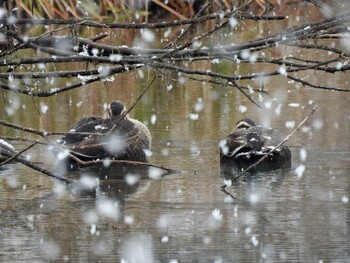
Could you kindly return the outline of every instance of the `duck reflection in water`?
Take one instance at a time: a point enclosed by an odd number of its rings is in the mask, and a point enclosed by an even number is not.
[[[64,162],[67,168],[76,168],[77,164],[76,158],[83,161],[101,160],[105,159],[134,161],[145,162],[147,161],[146,151],[151,149],[151,136],[147,127],[139,121],[129,117],[126,113],[125,105],[119,101],[113,101],[107,108],[108,114],[107,118],[93,117],[85,117],[80,120],[69,128],[69,132],[57,140],[59,146],[54,148],[54,155],[62,162]]]
[[[232,174],[234,170],[235,172],[244,170],[258,161],[268,152],[282,142],[281,136],[274,130],[270,128],[267,129],[260,126],[257,126],[253,120],[247,118],[239,121],[234,129],[224,140],[220,141],[220,163],[222,174]],[[251,172],[264,172],[282,168],[291,168],[291,154],[290,149],[283,144],[270,154],[260,163],[253,168],[252,168]]]
[[[69,191],[75,195],[84,196],[101,197],[101,196],[123,201],[125,197],[130,195],[137,191],[141,181],[148,179],[148,169],[144,167],[136,166],[125,164],[112,164],[106,168],[103,164],[97,164],[74,171],[69,171],[65,174],[70,178],[74,178],[78,181],[72,184],[68,187]]]

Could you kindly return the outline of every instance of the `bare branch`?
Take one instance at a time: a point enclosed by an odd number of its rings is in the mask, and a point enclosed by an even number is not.
[[[335,87],[331,87],[316,85],[310,83],[310,82],[294,77],[293,76],[287,75],[287,78],[291,79],[304,85],[304,86],[308,86],[314,88],[328,90],[338,91],[345,92],[350,92],[350,89],[344,89]]]
[[[29,161],[24,157],[15,151],[9,151],[5,150],[0,147],[0,152],[2,155],[15,160],[32,169],[40,172],[48,176],[66,183],[71,183],[76,182],[73,180],[63,176],[49,171],[41,167],[36,165]],[[30,148],[31,147],[27,147],[24,151]]]
[[[209,20],[227,18],[232,17],[233,12],[229,11],[222,13],[215,13],[191,19],[177,20],[169,22],[149,23],[102,23],[91,21],[86,20],[70,19],[66,20],[58,19],[17,19],[15,24],[21,25],[25,24],[26,25],[54,25],[52,24],[61,25],[75,25],[92,27],[101,28],[107,28],[134,29],[151,28],[149,29],[164,28],[173,27],[178,26],[199,23]],[[237,19],[244,20],[281,20],[285,19],[285,16],[258,16],[247,14],[242,13],[238,13],[236,16]],[[0,24],[8,25],[9,23],[8,19],[0,19]]]

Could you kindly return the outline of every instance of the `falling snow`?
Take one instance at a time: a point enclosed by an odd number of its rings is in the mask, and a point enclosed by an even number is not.
[[[301,164],[295,169],[295,173],[299,179],[300,178],[303,176],[305,169],[305,165]]]
[[[91,51],[93,56],[95,56],[95,57],[99,54],[99,50],[97,48],[93,48]]]
[[[172,90],[173,88],[174,87],[170,84],[166,86],[166,88],[168,92]]]
[[[287,73],[285,65],[282,65],[280,66],[278,71],[280,75],[287,76]]]
[[[5,9],[1,8],[0,9],[0,19],[4,17],[7,13],[7,11]]]
[[[228,187],[232,185],[232,180],[230,179],[224,179],[224,185],[228,186]]]
[[[167,243],[169,241],[169,237],[167,236],[163,236],[161,239],[162,244],[163,243]]]
[[[127,224],[130,225],[134,223],[135,220],[133,216],[129,215],[128,215],[124,217],[124,221],[126,225]]]
[[[250,59],[250,51],[248,50],[245,50],[241,51],[240,55],[242,58],[243,59],[248,59],[246,60]]]
[[[165,31],[163,36],[165,37],[163,38],[168,38],[170,35],[171,31],[172,31],[170,27]]]
[[[65,194],[66,192],[66,186],[63,184],[59,182],[55,182],[54,186],[53,187],[53,193],[57,196],[61,196]]]
[[[275,114],[278,116],[281,114],[282,104],[278,104],[276,108],[275,109]]]
[[[104,199],[105,198],[97,200],[96,205],[96,210],[99,215],[103,217],[109,218],[114,220],[118,220],[119,216],[119,205],[117,201],[114,200]]]
[[[203,110],[204,106],[203,100],[200,98],[198,98],[196,104],[194,106],[194,110],[197,112],[199,112]]]
[[[306,161],[307,156],[307,152],[306,149],[302,148],[299,153],[300,157],[301,162],[302,161]]]
[[[148,158],[152,156],[152,154],[153,154],[151,150],[147,149],[143,149],[144,154],[145,152],[146,157],[148,157]]]
[[[194,121],[199,119],[199,114],[195,113],[190,113],[189,116],[190,120],[193,120]]]
[[[80,177],[79,181],[82,187],[86,189],[92,189],[98,186],[99,184],[99,179],[95,177],[88,175],[84,175]]]
[[[141,32],[142,38],[145,42],[150,43],[154,42],[155,38],[155,34],[150,30],[146,29],[143,29],[139,32]]]
[[[40,109],[43,114],[46,114],[49,108],[48,105],[43,102],[40,102]]]
[[[295,126],[295,121],[293,120],[291,121],[287,121],[285,122],[285,126],[286,128],[293,129]]]
[[[220,210],[216,208],[212,211],[212,215],[215,220],[220,221],[221,221],[223,216],[220,211]]]
[[[347,196],[343,196],[341,199],[342,203],[346,204],[347,203],[349,202],[349,197]]]
[[[260,198],[258,194],[256,193],[250,193],[249,196],[249,201],[251,204],[255,204],[258,203]]]
[[[157,222],[158,227],[162,230],[167,230],[169,223],[169,217],[168,215],[164,215],[164,214],[160,216],[158,220],[158,224]]]
[[[135,174],[127,173],[124,178],[127,184],[133,186],[131,185],[135,185],[139,181],[141,176],[137,174]]]
[[[229,20],[229,24],[231,28],[235,28],[237,26],[238,22],[236,18],[232,17],[230,17]]]
[[[259,242],[256,236],[254,234],[251,238],[251,243],[252,241],[253,246],[258,246]]]
[[[154,125],[156,123],[157,119],[157,115],[155,114],[154,113],[151,117],[151,124]]]
[[[195,48],[200,48],[202,46],[202,42],[198,41],[193,41],[192,43],[192,47]]]
[[[117,179],[83,169],[63,175],[76,180],[72,186],[93,192],[93,197],[77,194],[64,184],[25,174],[22,179],[15,169],[26,169],[23,165],[11,164],[0,170],[4,183],[5,195],[3,206],[13,208],[10,212],[0,211],[11,230],[8,242],[14,248],[6,247],[5,251],[15,251],[14,257],[18,257],[17,248],[25,247],[32,242],[17,234],[24,231],[27,236],[34,237],[33,248],[39,247],[39,254],[44,257],[43,261],[74,261],[63,241],[71,245],[82,239],[88,252],[77,250],[86,262],[89,256],[117,255],[121,259],[112,261],[125,263],[186,262],[186,255],[194,256],[194,261],[227,262],[220,253],[222,247],[234,256],[231,261],[241,261],[231,252],[238,248],[229,243],[236,240],[245,252],[253,252],[254,260],[266,262],[285,261],[294,256],[297,261],[309,251],[301,248],[307,239],[308,231],[301,233],[299,221],[304,219],[297,206],[307,207],[310,215],[317,210],[312,225],[327,225],[325,242],[333,244],[334,240],[347,241],[342,235],[334,235],[333,230],[346,229],[347,223],[344,217],[349,201],[349,194],[343,186],[347,185],[340,176],[340,165],[348,161],[347,140],[349,115],[343,116],[341,111],[320,110],[328,96],[333,96],[332,91],[320,91],[323,97],[313,96],[312,90],[293,80],[280,81],[295,67],[284,65],[253,69],[263,59],[272,59],[280,52],[282,60],[302,64],[307,60],[326,57],[328,52],[304,52],[300,46],[294,54],[286,33],[281,39],[287,43],[276,43],[275,50],[247,49],[239,52],[241,40],[238,36],[241,24],[237,18],[226,16],[226,11],[216,14],[216,19],[226,19],[230,28],[217,37],[198,38],[193,34],[189,40],[182,39],[169,48],[173,50],[185,42],[193,45],[174,54],[179,63],[171,62],[173,58],[136,51],[133,55],[135,59],[147,57],[149,66],[130,60],[127,53],[106,55],[106,50],[79,45],[67,38],[59,39],[55,47],[63,51],[76,51],[87,60],[105,60],[103,64],[88,63],[86,70],[97,69],[98,75],[82,75],[60,82],[57,77],[36,78],[18,78],[17,73],[34,70],[37,75],[52,71],[50,63],[39,63],[16,69],[10,55],[1,61],[9,66],[3,83],[13,90],[3,94],[3,117],[20,124],[22,111],[29,114],[40,113],[37,121],[26,119],[23,125],[32,125],[41,130],[56,126],[58,131],[68,130],[71,120],[79,116],[95,116],[105,99],[125,99],[124,89],[114,90],[114,85],[132,85],[133,96],[125,98],[129,106],[141,89],[137,85],[148,83],[153,68],[163,63],[178,67],[183,66],[185,70],[202,70],[208,74],[214,72],[244,78],[236,81],[263,109],[255,108],[246,97],[236,92],[233,81],[225,85],[210,86],[206,80],[199,81],[198,91],[192,85],[191,74],[160,69],[157,73],[162,74],[161,92],[168,96],[165,101],[149,92],[142,98],[141,109],[134,110],[149,127],[155,139],[153,152],[144,148],[145,155],[153,161],[145,169],[146,174],[135,172],[111,172]],[[311,117],[290,142],[292,146],[294,178],[280,177],[278,172],[238,180],[232,185],[232,179],[222,179],[218,166],[219,148],[224,155],[230,153],[224,136],[232,130],[236,119],[247,112],[266,128],[275,125],[292,130],[313,104],[319,104],[317,117]],[[95,92],[89,90],[53,103],[49,100],[41,101],[35,95],[35,112],[22,96],[11,94],[23,87],[30,93],[41,91],[55,92],[79,81],[83,84],[97,77],[105,83],[108,90],[100,89],[97,98]],[[174,37],[185,30],[184,26],[156,29],[135,29],[134,47],[150,49],[159,44],[157,37],[163,35],[162,46],[172,42]],[[58,162],[70,156],[65,144],[59,151],[54,144],[37,152],[38,144],[22,156],[50,170],[56,164],[39,159],[46,154],[46,150],[56,149]],[[110,134],[103,147],[111,153],[122,153],[128,145],[121,134]],[[180,55],[195,49],[212,52],[212,42],[221,57],[210,56],[199,62],[193,57]],[[121,81],[120,76],[110,76],[112,67],[124,66],[135,72],[133,82]],[[329,249],[312,257],[319,262],[326,261],[328,254],[334,260],[342,261],[341,245],[334,243],[335,253]],[[294,247],[285,249],[282,243],[274,244],[266,231],[273,228],[275,237],[279,237],[279,228]],[[298,76],[306,81],[316,78],[321,86],[323,79],[333,81],[318,73],[320,67]],[[10,24],[16,23],[19,8],[8,11],[0,7],[0,18],[7,18]],[[178,175],[168,175],[165,170],[152,166],[153,162],[161,166],[170,160],[169,165],[186,171]],[[160,103],[180,111],[181,116],[171,123],[172,111],[165,112],[155,107]],[[334,48],[350,48],[350,38],[344,37],[328,45]],[[21,200],[29,196],[31,200],[29,210],[16,203],[15,191],[21,192]],[[323,4],[320,11],[325,17],[332,18],[336,12],[331,5]],[[234,199],[221,193],[219,189],[221,181],[239,198]],[[337,57],[339,61],[331,64],[333,70],[346,70],[348,62]],[[267,28],[259,23],[250,23],[258,32],[258,37],[265,37]],[[115,162],[105,157],[101,170],[113,170]],[[327,187],[312,179],[313,173],[326,179]],[[332,212],[327,211],[327,205],[317,209],[324,200],[332,202]],[[15,148],[0,138],[0,147]],[[104,125],[90,126],[96,131],[107,130]],[[0,33],[0,41],[7,42],[10,36]],[[348,86],[348,81],[336,81],[337,86]],[[276,70],[280,76],[261,76]],[[17,150],[24,149],[22,142],[15,141]],[[137,11],[132,15],[141,19],[145,15]],[[34,39],[28,32],[22,42]],[[266,220],[260,211],[266,211],[271,216]],[[285,234],[285,225],[290,226],[293,232]],[[16,215],[23,207],[24,214],[19,216],[20,225]],[[15,214],[14,221],[7,220],[8,214]],[[243,253],[247,261],[251,260],[251,253]],[[283,199],[287,200],[287,210],[283,211]],[[0,232],[4,236],[8,231],[6,225]],[[89,15],[78,0],[82,13]],[[308,150],[317,148],[321,140],[321,151]],[[304,21],[304,17],[298,15],[295,21]],[[296,185],[298,191],[291,189],[290,182]],[[129,45],[115,47],[130,50]],[[225,67],[230,62],[236,63],[234,67]],[[186,161],[179,160],[185,151]],[[307,191],[306,198],[299,202],[303,196],[303,191]],[[209,167],[201,166],[207,159]],[[73,210],[64,211],[65,204]],[[67,239],[70,231],[74,241]],[[105,30],[112,35],[120,32]],[[337,140],[342,141],[338,152]],[[10,44],[20,47],[19,41]],[[254,80],[244,79],[249,74]],[[336,158],[336,163],[325,158]],[[329,51],[327,55],[334,56],[334,52]],[[4,136],[9,134],[4,126]],[[188,125],[195,130],[188,132]],[[34,191],[39,197],[31,197]],[[308,202],[317,202],[314,207]],[[45,233],[46,228],[54,232]],[[223,236],[225,245],[220,244]],[[339,109],[347,110],[339,104]],[[143,105],[151,105],[147,110]],[[56,108],[60,114],[54,115]],[[307,166],[307,176],[303,178]],[[113,190],[114,183],[119,186]],[[293,255],[294,250],[301,253]],[[61,56],[49,56],[55,59]],[[211,78],[219,82],[220,78]]]
[[[240,111],[238,112],[245,113],[247,111],[247,107],[244,105],[239,105],[238,110]]]
[[[109,135],[106,140],[106,143],[103,144],[104,148],[109,152],[116,155],[117,154],[123,151],[127,146],[127,145],[123,137],[123,136],[116,134],[112,135]]]
[[[90,233],[92,235],[96,234],[96,229],[97,231],[96,224],[91,224]]]
[[[153,245],[152,240],[148,235],[142,234],[136,234],[132,236],[123,241],[121,249],[122,261],[120,262],[131,263],[151,263],[156,262],[152,252],[153,250]]]
[[[164,173],[165,172],[161,169],[156,167],[149,167],[148,174],[149,178],[154,179],[156,180],[161,178]]]
[[[226,140],[222,140],[219,142],[219,146],[221,150],[224,155],[227,155],[229,151],[229,149],[227,145],[227,141]]]
[[[312,122],[312,127],[317,130],[321,129],[323,126],[323,120],[319,119],[317,119]]]
[[[293,108],[297,108],[301,105],[298,103],[289,103],[288,106]]]
[[[122,60],[123,56],[119,54],[111,54],[109,57],[110,61],[114,62],[118,62]]]
[[[58,244],[55,241],[41,240],[41,248],[40,246],[42,253],[43,253],[51,260],[58,260],[58,259],[60,252],[60,248]]]

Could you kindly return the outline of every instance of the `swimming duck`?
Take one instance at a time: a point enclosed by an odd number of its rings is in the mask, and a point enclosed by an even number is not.
[[[267,129],[257,125],[253,120],[247,118],[239,121],[234,129],[225,139],[220,142],[220,164],[223,169],[232,168],[240,170],[245,169],[258,161],[261,157],[280,143],[282,139],[278,133],[271,128]],[[281,168],[291,168],[291,154],[290,150],[287,146],[283,145],[272,153],[263,161],[261,163],[254,167],[252,171],[268,171]]]
[[[80,120],[69,128],[69,132],[56,141],[61,146],[59,151],[54,152],[58,159],[64,159],[68,157],[72,161],[67,152],[83,161],[102,159],[108,158],[118,160],[123,160],[147,162],[145,151],[151,149],[151,136],[147,127],[139,121],[129,117],[126,113],[125,105],[119,101],[113,101],[108,106],[107,110],[108,114],[107,118],[93,117],[85,117]],[[75,134],[77,133],[86,133],[84,134]]]

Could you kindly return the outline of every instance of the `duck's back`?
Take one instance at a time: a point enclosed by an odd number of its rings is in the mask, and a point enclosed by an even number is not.
[[[134,119],[125,118],[117,121],[117,123],[108,134],[108,135],[102,138],[103,143],[105,143],[105,147],[110,154],[117,159],[130,160],[146,161],[146,157],[145,150],[151,150],[151,137],[148,128],[142,123]],[[106,120],[107,122],[110,120]]]
[[[277,132],[272,129],[266,129],[259,126],[254,126],[248,129],[241,129],[233,131],[230,135],[227,136],[224,142],[224,146],[220,148],[220,161],[221,165],[232,166],[239,169],[244,169],[258,161],[262,156],[282,142],[282,137]],[[269,170],[290,167],[290,160],[291,156],[289,148],[285,146],[280,147],[267,157],[263,163],[258,166],[253,170]]]
[[[56,142],[60,144],[64,144],[68,145],[78,143],[82,141],[88,137],[90,135],[86,134],[78,134],[81,133],[99,133],[103,122],[103,119],[98,117],[85,117],[81,119],[76,123],[70,127],[69,128],[69,132],[61,137]]]
[[[135,120],[127,118],[120,119],[120,117],[110,118],[105,119],[94,117],[90,117],[82,119],[74,125],[70,127],[70,132],[76,132],[91,133],[89,134],[66,134],[59,139],[59,143],[69,147],[70,153],[83,160],[96,159],[102,159],[108,157],[113,159],[142,161],[146,161],[145,149],[150,149],[151,145],[150,135],[146,126],[140,126],[140,121],[135,124]],[[147,131],[146,133],[144,127]]]

